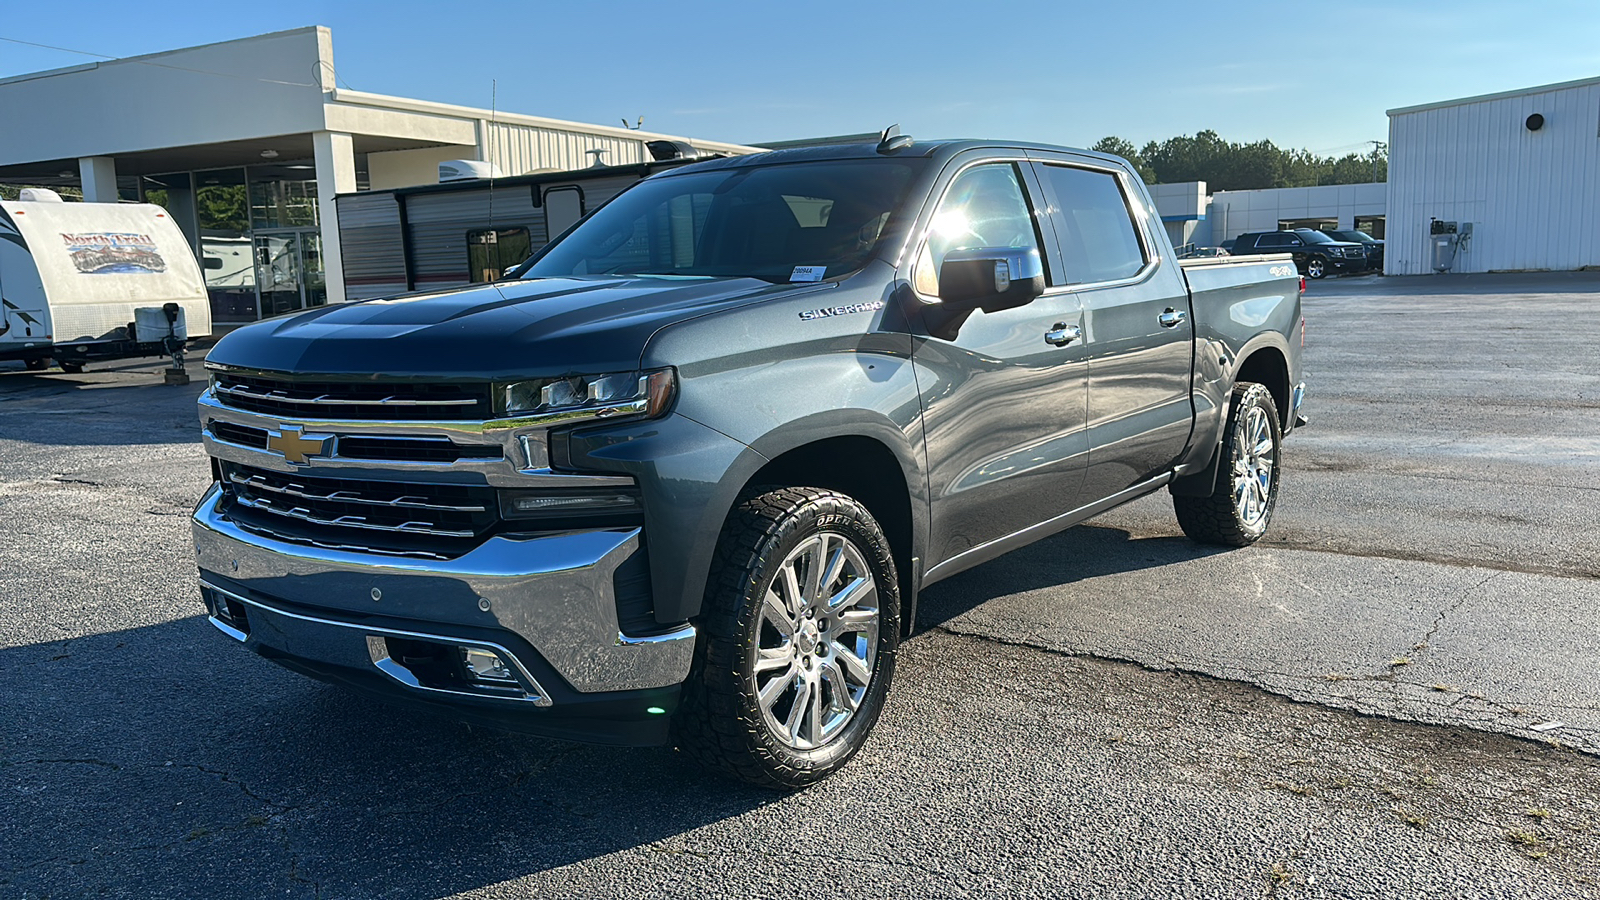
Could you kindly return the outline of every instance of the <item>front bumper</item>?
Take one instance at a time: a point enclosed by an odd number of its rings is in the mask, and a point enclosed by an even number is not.
[[[220,489],[213,486],[197,507],[192,524],[200,574],[213,624],[254,651],[294,669],[506,728],[613,742],[654,744],[665,737],[664,726],[692,662],[696,632],[689,624],[660,635],[633,638],[620,632],[613,584],[619,566],[641,548],[638,528],[599,529],[548,534],[497,535],[452,561],[377,556],[280,542],[245,530],[226,516]],[[487,687],[421,679],[398,662],[394,648],[418,643],[491,651],[507,662],[516,683]],[[615,734],[600,720],[615,720]]]

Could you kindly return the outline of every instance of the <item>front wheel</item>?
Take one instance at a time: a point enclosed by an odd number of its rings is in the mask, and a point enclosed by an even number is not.
[[[1173,495],[1175,513],[1185,534],[1198,542],[1240,547],[1254,543],[1264,534],[1274,512],[1279,488],[1282,434],[1279,416],[1273,397],[1265,386],[1246,382],[1235,385],[1223,442],[1217,480],[1212,495],[1204,497]]]
[[[1313,279],[1319,279],[1324,278],[1327,273],[1327,262],[1323,257],[1317,256],[1312,256],[1307,264],[1307,276]]]
[[[84,372],[84,363],[80,362],[74,362],[62,361],[58,363],[63,372],[70,374],[78,374]]]
[[[701,762],[753,784],[785,790],[807,786],[837,771],[861,748],[881,712],[892,676],[900,626],[897,572],[887,537],[866,508],[846,495],[817,487],[759,489],[734,508],[721,533],[708,584],[696,664],[673,724],[677,747]]]

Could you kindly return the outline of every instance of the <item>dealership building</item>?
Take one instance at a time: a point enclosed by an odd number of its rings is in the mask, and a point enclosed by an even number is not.
[[[1600,77],[1391,110],[1386,274],[1426,274],[1448,261],[1453,272],[1572,270],[1600,265]]]
[[[165,206],[201,256],[216,321],[243,321],[346,298],[335,195],[436,183],[442,164],[459,159],[487,163],[504,176],[640,163],[651,160],[650,142],[680,142],[705,154],[751,152],[740,145],[358,92],[339,85],[329,29],[310,27],[151,55],[106,61],[0,79],[0,107],[7,123],[0,131],[0,183],[79,188],[89,201],[143,200]]]

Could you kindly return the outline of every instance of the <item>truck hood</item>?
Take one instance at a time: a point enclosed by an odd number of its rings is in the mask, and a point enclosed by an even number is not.
[[[472,380],[497,380],[554,375],[627,371],[637,368],[644,346],[654,332],[665,325],[776,296],[830,289],[830,284],[774,284],[750,278],[695,279],[627,276],[596,278],[555,278],[515,281],[334,305],[252,324],[225,336],[207,356],[209,362],[255,369],[312,374],[383,375]]]

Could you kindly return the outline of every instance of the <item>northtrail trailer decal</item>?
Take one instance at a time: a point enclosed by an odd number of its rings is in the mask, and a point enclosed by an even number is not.
[[[160,273],[166,271],[166,262],[157,251],[155,241],[147,234],[106,232],[69,234],[64,233],[60,235],[77,270],[85,274],[131,274]]]

